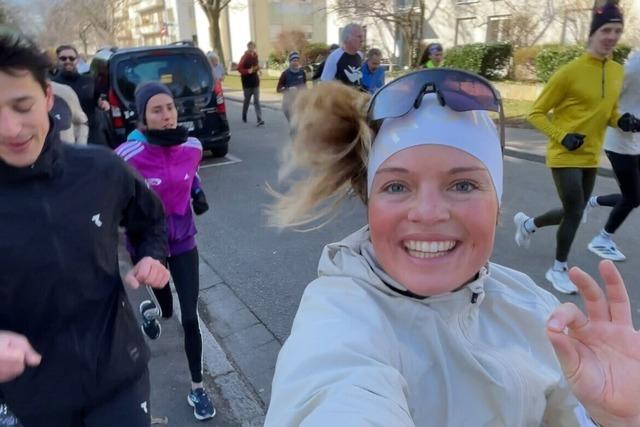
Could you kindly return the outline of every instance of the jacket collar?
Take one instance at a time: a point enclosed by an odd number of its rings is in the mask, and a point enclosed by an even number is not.
[[[0,159],[0,182],[19,182],[40,179],[49,179],[62,169],[62,147],[55,121],[49,115],[50,128],[45,140],[42,151],[36,160],[32,165],[24,167],[17,167],[11,166]]]

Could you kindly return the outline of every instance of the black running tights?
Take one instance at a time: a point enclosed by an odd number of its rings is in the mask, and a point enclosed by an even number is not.
[[[604,151],[609,159],[622,194],[612,194],[604,196],[597,196],[598,205],[613,207],[604,228],[607,233],[614,234],[632,210],[640,205],[640,155],[631,155],[621,154],[609,151]]]
[[[597,173],[597,168],[552,168],[551,172],[563,208],[552,210],[534,218],[535,227],[544,227],[552,225],[559,225],[556,238],[556,260],[562,262],[567,261],[571,246],[581,221],[584,208],[593,190]]]

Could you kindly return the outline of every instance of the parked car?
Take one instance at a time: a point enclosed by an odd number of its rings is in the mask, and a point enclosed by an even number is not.
[[[223,91],[219,81],[214,84],[210,64],[203,52],[192,44],[184,42],[165,46],[126,48],[106,48],[97,52],[92,61],[90,71],[96,82],[96,90],[105,95],[111,106],[111,117],[117,145],[125,141],[127,135],[137,127],[138,119],[134,99],[135,88],[143,81],[156,81],[166,84],[171,90],[175,99],[179,124],[186,127],[190,134],[201,141],[205,150],[209,150],[215,157],[221,157],[227,154],[230,134]]]

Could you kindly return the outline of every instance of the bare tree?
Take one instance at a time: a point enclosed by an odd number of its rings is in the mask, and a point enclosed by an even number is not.
[[[360,0],[334,0],[332,5],[328,6],[328,10],[337,14],[344,18],[361,22],[366,20],[385,25],[398,31],[405,42],[412,66],[417,63],[427,15],[427,0],[414,0],[406,1],[404,7],[399,7],[396,0],[386,0],[371,2]],[[441,2],[437,1],[432,7],[432,14]]]
[[[224,10],[232,0],[198,0],[198,2],[208,19],[209,23],[209,34],[211,46],[218,53],[222,66],[225,67],[221,37],[220,24],[220,19]]]

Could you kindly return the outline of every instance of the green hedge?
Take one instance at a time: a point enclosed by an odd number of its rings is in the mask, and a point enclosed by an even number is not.
[[[537,77],[543,82],[547,82],[554,72],[560,67],[581,55],[585,52],[585,47],[581,45],[573,45],[569,46],[557,45],[550,45],[545,47],[536,55],[535,64]],[[632,48],[628,45],[620,44],[614,49],[613,56],[614,60],[623,65]]]
[[[449,67],[463,69],[474,72],[490,79],[500,79],[506,77],[510,63],[513,50],[511,43],[476,43],[464,45],[456,46],[447,50],[445,56],[445,65]]]

